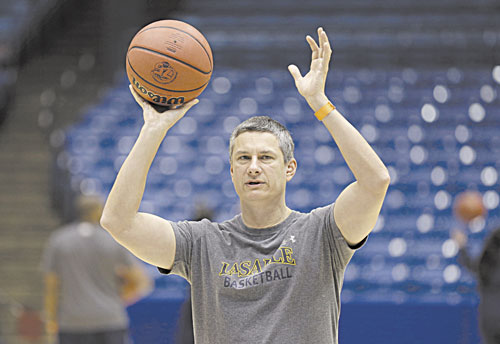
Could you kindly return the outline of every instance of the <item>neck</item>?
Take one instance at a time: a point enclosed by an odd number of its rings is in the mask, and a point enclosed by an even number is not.
[[[276,225],[280,223],[286,219],[290,214],[292,210],[288,208],[284,202],[278,207],[274,206],[262,206],[262,204],[250,204],[241,202],[241,206],[242,218],[244,224],[249,227],[254,228],[268,228]]]

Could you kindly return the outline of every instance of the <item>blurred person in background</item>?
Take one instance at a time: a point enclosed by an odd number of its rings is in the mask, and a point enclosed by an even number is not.
[[[485,344],[500,344],[500,227],[492,231],[488,236],[485,241],[482,251],[478,257],[472,257],[467,247],[468,238],[464,231],[457,229],[452,230],[451,235],[459,247],[458,262],[470,271],[476,278],[478,282],[478,289],[480,300],[478,311],[480,331]]]
[[[78,220],[57,230],[50,236],[43,255],[42,266],[45,276],[45,309],[46,331],[53,341],[57,335],[60,344],[77,344],[81,343],[104,344],[115,344],[130,343],[128,332],[129,322],[126,307],[148,294],[152,289],[152,283],[141,263],[125,249],[116,243],[113,239],[99,224],[103,206],[102,200],[97,196],[80,196],[76,203]]]

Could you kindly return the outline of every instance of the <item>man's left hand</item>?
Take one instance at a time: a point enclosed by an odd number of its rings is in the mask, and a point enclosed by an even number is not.
[[[332,52],[328,38],[322,27],[318,28],[319,46],[316,42],[310,35],[305,37],[311,48],[312,52],[310,71],[303,77],[300,72],[297,66],[291,64],[288,68],[294,80],[298,91],[303,96],[314,111],[316,111],[328,102],[325,92],[326,79],[329,67],[329,64]]]

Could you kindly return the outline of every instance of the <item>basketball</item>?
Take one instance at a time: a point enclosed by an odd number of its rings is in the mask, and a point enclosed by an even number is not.
[[[484,216],[486,211],[485,207],[483,203],[482,197],[480,193],[476,191],[466,191],[459,194],[456,199],[454,203],[454,212],[457,217],[464,222],[468,223],[475,218],[480,216]]]
[[[129,46],[126,56],[126,72],[129,80],[134,89],[141,97],[154,104],[166,107],[180,105],[198,97],[207,86],[213,72],[213,59],[211,49],[205,37],[196,28],[184,22],[175,20],[160,20],[143,27],[133,38]]]

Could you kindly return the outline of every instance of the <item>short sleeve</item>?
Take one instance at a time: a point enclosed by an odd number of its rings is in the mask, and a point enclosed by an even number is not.
[[[324,219],[324,225],[325,233],[329,243],[330,247],[335,259],[339,262],[341,266],[345,268],[348,263],[356,250],[363,246],[367,239],[368,238],[363,239],[360,243],[353,247],[348,244],[337,225],[334,218],[334,214],[333,210],[335,205],[335,203],[321,208],[316,209],[315,212]]]
[[[200,238],[206,234],[210,226],[211,222],[206,219],[199,221],[190,221],[170,222],[173,229],[176,241],[176,251],[173,265],[171,271],[163,268],[158,268],[160,273],[167,274],[172,273],[180,276],[190,281],[191,268],[194,246],[200,242]]]
[[[174,263],[171,270],[164,269],[159,267],[158,269],[161,273],[166,274],[173,273],[189,280],[189,278],[191,259],[193,231],[193,225],[196,223],[192,221],[181,221],[179,222],[170,222],[176,239],[176,249]]]

